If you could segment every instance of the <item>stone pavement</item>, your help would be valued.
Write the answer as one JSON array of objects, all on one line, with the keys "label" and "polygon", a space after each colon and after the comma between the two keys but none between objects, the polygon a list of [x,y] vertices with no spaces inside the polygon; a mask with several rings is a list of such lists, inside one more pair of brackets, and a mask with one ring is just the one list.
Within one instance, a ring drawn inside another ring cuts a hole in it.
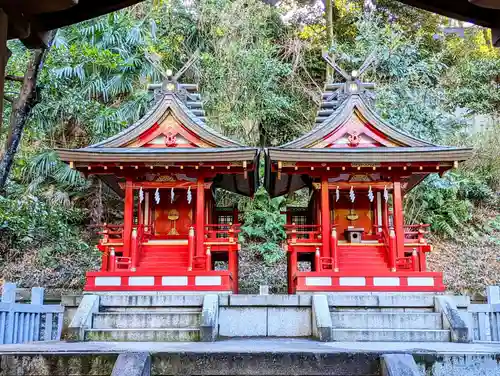
[{"label": "stone pavement", "polygon": [[103,353],[139,352],[160,353],[177,353],[181,352],[200,353],[288,353],[292,352],[311,353],[375,353],[379,354],[392,353],[401,353],[447,355],[488,355],[500,357],[500,343],[468,343],[408,342],[333,342],[325,343],[304,339],[265,338],[267,339],[231,339],[212,343],[192,342],[46,342],[6,345],[0,345],[0,355],[17,354],[50,354]]}]

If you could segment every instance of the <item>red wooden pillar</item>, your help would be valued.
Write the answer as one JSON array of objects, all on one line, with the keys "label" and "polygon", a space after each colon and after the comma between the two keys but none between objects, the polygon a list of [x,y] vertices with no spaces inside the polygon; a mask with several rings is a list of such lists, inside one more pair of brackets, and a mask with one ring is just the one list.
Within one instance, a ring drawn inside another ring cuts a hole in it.
[{"label": "red wooden pillar", "polygon": [[330,220],[329,194],[328,185],[328,177],[324,176],[321,179],[321,225],[322,241],[323,245],[322,250],[322,257],[330,257],[329,242],[330,244],[330,233],[331,229]]},{"label": "red wooden pillar", "polygon": [[124,257],[130,257],[131,245],[131,237],[133,222],[133,187],[131,178],[126,180],[125,189],[124,216],[123,238],[124,248]]},{"label": "red wooden pillar", "polygon": [[205,220],[205,216],[204,212],[205,204],[204,179],[203,176],[199,176],[197,182],[197,187],[196,210],[196,256],[203,256],[204,254],[203,250],[204,246]]},{"label": "red wooden pillar", "polygon": [[229,271],[231,272],[233,281],[233,293],[238,293],[238,250],[231,250],[228,255],[229,259]]},{"label": "red wooden pillar", "polygon": [[388,231],[389,223],[388,203],[385,199],[386,198],[382,198],[382,202],[383,206],[382,211],[382,226],[385,231]]},{"label": "red wooden pillar", "polygon": [[394,227],[396,239],[396,258],[404,257],[404,224],[403,211],[402,200],[401,181],[393,181],[393,217]]}]

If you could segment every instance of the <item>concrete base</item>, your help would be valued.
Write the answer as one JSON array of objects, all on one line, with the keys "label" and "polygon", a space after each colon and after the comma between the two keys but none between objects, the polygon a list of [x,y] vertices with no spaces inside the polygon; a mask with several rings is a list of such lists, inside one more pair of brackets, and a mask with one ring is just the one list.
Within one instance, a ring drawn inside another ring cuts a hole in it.
[{"label": "concrete base", "polygon": [[421,376],[419,369],[413,357],[409,354],[386,354],[381,356],[381,360],[382,376]]},{"label": "concrete base", "polygon": [[18,345],[0,345],[0,375],[47,375],[54,376],[70,374],[74,375],[111,374],[115,362],[119,354],[130,352],[150,352],[153,375],[165,374],[176,375],[320,375],[380,376],[382,371],[380,361],[385,354],[411,354],[416,363],[421,375],[434,376],[500,376],[500,365],[497,361],[500,356],[500,345],[449,343],[324,343],[308,340],[290,339],[231,340],[212,343],[122,343],[111,342],[37,343]]},{"label": "concrete base", "polygon": [[144,353],[127,353],[119,355],[113,369],[111,376],[151,376],[151,362],[150,357],[148,353],[142,352]]}]

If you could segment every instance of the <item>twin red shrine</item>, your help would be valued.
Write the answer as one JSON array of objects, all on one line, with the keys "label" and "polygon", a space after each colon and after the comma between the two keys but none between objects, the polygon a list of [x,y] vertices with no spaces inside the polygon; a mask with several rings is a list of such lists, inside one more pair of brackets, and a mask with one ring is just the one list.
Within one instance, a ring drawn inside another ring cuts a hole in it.
[{"label": "twin red shrine", "polygon": [[[438,146],[416,138],[390,126],[375,113],[365,92],[369,86],[358,79],[362,71],[348,75],[341,71],[346,80],[343,84],[327,84],[314,130],[289,143],[264,149],[265,169],[265,187],[273,197],[309,187],[310,197],[307,207],[288,207],[283,213],[286,217],[288,272],[288,293],[328,291],[441,291],[445,290],[442,273],[427,271],[426,255],[432,249],[425,236],[430,226],[423,224],[404,224],[402,197],[432,172],[442,174],[470,156],[471,149]],[[244,146],[217,133],[206,125],[201,98],[196,85],[181,84],[169,77],[156,90],[156,103],[144,117],[120,133],[100,143],[76,150],[58,149],[61,159],[85,174],[95,174],[125,199],[123,225],[102,224],[98,248],[102,253],[101,270],[87,272],[86,291],[199,291],[238,292],[238,260],[240,224],[237,207],[217,207],[215,195],[219,188],[251,197],[259,184],[258,171],[260,149]]]}]

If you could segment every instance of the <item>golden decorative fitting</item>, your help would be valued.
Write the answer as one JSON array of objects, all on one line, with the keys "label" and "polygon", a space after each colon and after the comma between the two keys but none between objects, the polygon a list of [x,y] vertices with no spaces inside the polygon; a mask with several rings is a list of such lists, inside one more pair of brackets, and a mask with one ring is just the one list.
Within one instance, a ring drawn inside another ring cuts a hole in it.
[{"label": "golden decorative fitting", "polygon": [[136,268],[131,268],[131,272],[136,272]]},{"label": "golden decorative fitting", "polygon": [[330,167],[327,167],[326,170],[329,171],[330,171]]},{"label": "golden decorative fitting", "polygon": [[90,170],[91,170],[91,166],[87,166],[87,169]]},{"label": "golden decorative fitting", "polygon": [[134,167],[137,171],[138,167],[136,164]]},{"label": "golden decorative fitting", "polygon": [[440,166],[438,164],[436,167],[436,170],[439,170]]},{"label": "golden decorative fitting", "polygon": [[293,168],[297,171],[298,170],[298,166],[296,166]]},{"label": "golden decorative fitting", "polygon": [[69,164],[70,169],[74,169],[74,162],[72,161],[70,161]]},{"label": "golden decorative fitting", "polygon": [[358,171],[362,169],[361,168],[359,165],[357,168]]},{"label": "golden decorative fitting", "polygon": [[184,167],[182,164],[180,167],[181,170],[185,168]]},{"label": "golden decorative fitting", "polygon": [[407,166],[404,166],[403,169],[404,170],[406,171],[407,170]]},{"label": "golden decorative fitting", "polygon": [[119,168],[121,170],[123,170],[124,167],[120,165]]},{"label": "golden decorative fitting", "polygon": [[342,166],[342,170],[345,171],[346,167],[344,166]]},{"label": "golden decorative fitting", "polygon": [[388,169],[389,171],[392,170],[392,166],[388,166]]},{"label": "golden decorative fitting", "polygon": [[227,170],[230,170],[231,166],[229,164],[227,167]]},{"label": "golden decorative fitting", "polygon": [[196,164],[195,169],[198,170],[199,168],[198,164],[197,166]]},{"label": "golden decorative fitting", "polygon": [[211,253],[211,251],[210,246],[208,246],[206,251],[206,255],[210,255]]},{"label": "golden decorative fitting", "polygon": [[392,272],[396,272],[396,268],[392,268],[391,271]]},{"label": "golden decorative fitting", "polygon": [[311,166],[310,170],[311,169],[312,172],[314,170],[314,166]]},{"label": "golden decorative fitting", "polygon": [[151,164],[150,169],[153,169],[155,167],[152,165]]},{"label": "golden decorative fitting", "polygon": [[334,268],[334,272],[339,272],[339,268]]},{"label": "golden decorative fitting", "polygon": [[419,170],[423,170],[423,166],[421,166],[420,165]]},{"label": "golden decorative fitting", "polygon": [[458,168],[459,166],[459,162],[458,161],[454,161],[453,164],[453,168]]},{"label": "golden decorative fitting", "polygon": [[412,255],[415,256],[417,255],[417,250],[414,248],[412,252]]},{"label": "golden decorative fitting", "polygon": [[243,161],[243,168],[246,169],[247,167],[247,161],[245,161],[247,160]]},{"label": "golden decorative fitting", "polygon": [[376,170],[376,166],[373,166],[372,169],[374,172]]},{"label": "golden decorative fitting", "polygon": [[212,164],[211,169],[214,170],[215,166],[214,167]]}]

